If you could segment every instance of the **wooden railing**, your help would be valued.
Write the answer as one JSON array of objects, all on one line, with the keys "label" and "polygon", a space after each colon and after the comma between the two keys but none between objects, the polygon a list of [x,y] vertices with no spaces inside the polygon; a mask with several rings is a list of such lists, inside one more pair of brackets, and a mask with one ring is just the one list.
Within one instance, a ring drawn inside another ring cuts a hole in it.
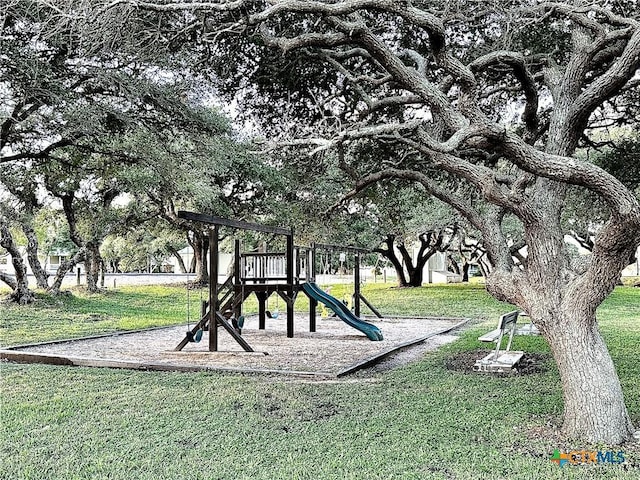
[{"label": "wooden railing", "polygon": [[[287,281],[287,255],[283,252],[274,252],[262,253],[251,252],[240,254],[240,266],[239,277],[241,282],[248,282]],[[308,268],[308,249],[301,247],[295,247],[293,254],[294,269],[293,274],[293,280],[296,282],[307,280]]]}]

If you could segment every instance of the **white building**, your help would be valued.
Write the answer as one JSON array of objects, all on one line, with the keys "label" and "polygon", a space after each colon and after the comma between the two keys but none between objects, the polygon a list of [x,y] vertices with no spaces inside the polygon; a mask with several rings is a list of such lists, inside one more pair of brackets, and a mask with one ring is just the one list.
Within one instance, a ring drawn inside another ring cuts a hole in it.
[{"label": "white building", "polygon": [[[50,274],[55,274],[63,261],[64,262],[72,256],[68,251],[55,250],[46,255],[39,254],[38,257],[44,270]],[[7,252],[0,252],[0,272],[15,276],[15,271],[11,257]],[[18,247],[23,262],[27,269],[27,274],[32,275],[33,273],[30,265],[28,261],[27,253],[25,247]],[[80,262],[74,269],[75,273],[79,267],[82,273],[84,273],[84,265]]]},{"label": "white building", "polygon": [[636,261],[625,268],[622,272],[622,277],[631,277],[640,276],[640,246],[639,246],[636,253]]},{"label": "white building", "polygon": [[[428,261],[423,270],[423,279],[424,283],[457,283],[462,281],[461,275],[447,270],[447,263],[446,254],[441,252],[436,252]],[[623,277],[635,277],[640,276],[640,245],[636,253],[636,261],[625,268],[620,275]],[[589,255],[590,251],[579,248],[580,255]],[[521,253],[526,254],[526,246]],[[414,257],[418,250],[414,249]],[[569,243],[575,244],[575,241],[570,241]]]},{"label": "white building", "polygon": [[462,276],[454,272],[449,271],[447,267],[447,258],[445,253],[441,252],[436,252],[428,260],[423,270],[423,282],[428,283],[442,284],[445,283],[460,283],[462,280]]}]

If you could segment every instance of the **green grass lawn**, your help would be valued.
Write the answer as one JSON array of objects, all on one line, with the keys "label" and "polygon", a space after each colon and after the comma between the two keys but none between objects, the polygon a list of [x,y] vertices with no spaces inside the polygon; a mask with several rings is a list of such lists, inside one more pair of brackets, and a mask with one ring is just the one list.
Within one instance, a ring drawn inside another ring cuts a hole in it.
[{"label": "green grass lawn", "polygon": [[[557,371],[550,362],[545,372],[527,376],[495,377],[449,370],[445,366],[455,355],[484,348],[475,338],[493,326],[498,315],[512,308],[489,297],[480,285],[431,286],[399,290],[388,285],[368,284],[364,295],[385,313],[471,317],[480,321],[462,334],[460,340],[426,356],[420,362],[373,376],[365,373],[336,382],[310,382],[274,377],[196,373],[190,374],[10,364],[1,364],[0,479],[469,479],[636,479],[640,477],[640,452],[637,444],[615,448],[626,453],[623,465],[571,466],[560,468],[548,459],[555,448],[606,450],[606,446],[585,445],[554,436],[562,409],[562,397]],[[185,289],[166,287],[123,287],[114,292],[91,296],[80,293],[55,299],[40,294],[36,306],[18,307],[1,306],[0,315],[0,346],[186,322]],[[618,370],[630,412],[636,425],[640,425],[640,362],[637,346],[640,342],[640,288],[619,287],[597,313]],[[516,337],[514,347],[528,352],[549,353],[542,338]],[[335,286],[331,292],[341,299],[343,286]],[[192,294],[192,312],[197,310],[198,294]]]},{"label": "green grass lawn", "polygon": [[[88,294],[81,290],[75,290],[73,294],[62,295],[55,297],[36,292],[37,301],[36,305],[23,307],[6,305],[0,311],[0,346],[4,346],[86,336],[123,330],[132,330],[158,326],[173,325],[186,321],[186,289],[174,286],[146,286],[142,287],[123,287],[100,294]],[[191,313],[194,318],[198,316],[199,308],[199,293],[190,292]]]}]

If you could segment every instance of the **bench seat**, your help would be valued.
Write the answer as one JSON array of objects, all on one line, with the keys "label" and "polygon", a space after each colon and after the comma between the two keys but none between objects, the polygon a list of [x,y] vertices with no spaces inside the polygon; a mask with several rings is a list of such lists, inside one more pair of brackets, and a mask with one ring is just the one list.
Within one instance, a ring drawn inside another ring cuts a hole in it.
[{"label": "bench seat", "polygon": [[501,332],[500,328],[494,330],[484,334],[482,336],[478,337],[478,340],[482,342],[495,342],[499,337]]}]

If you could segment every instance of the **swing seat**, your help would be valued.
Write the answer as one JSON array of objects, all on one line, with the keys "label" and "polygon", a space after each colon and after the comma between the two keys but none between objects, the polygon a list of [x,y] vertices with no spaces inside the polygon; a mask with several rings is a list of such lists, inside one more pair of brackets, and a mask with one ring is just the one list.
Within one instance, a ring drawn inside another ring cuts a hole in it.
[{"label": "swing seat", "polygon": [[203,329],[201,328],[197,330],[194,336],[194,342],[197,343],[201,341],[203,336]]},{"label": "swing seat", "polygon": [[193,343],[197,343],[201,341],[202,339],[203,333],[203,329],[201,328],[194,333],[189,330],[186,333],[186,337],[189,342]]},{"label": "swing seat", "polygon": [[240,334],[242,334],[242,328],[244,324],[244,315],[243,317],[242,315],[237,318],[239,319],[233,318],[231,318],[231,322],[234,329]]},{"label": "swing seat", "polygon": [[268,310],[265,312],[267,317],[271,319],[277,319],[279,315],[278,311],[276,311],[272,312]]}]

